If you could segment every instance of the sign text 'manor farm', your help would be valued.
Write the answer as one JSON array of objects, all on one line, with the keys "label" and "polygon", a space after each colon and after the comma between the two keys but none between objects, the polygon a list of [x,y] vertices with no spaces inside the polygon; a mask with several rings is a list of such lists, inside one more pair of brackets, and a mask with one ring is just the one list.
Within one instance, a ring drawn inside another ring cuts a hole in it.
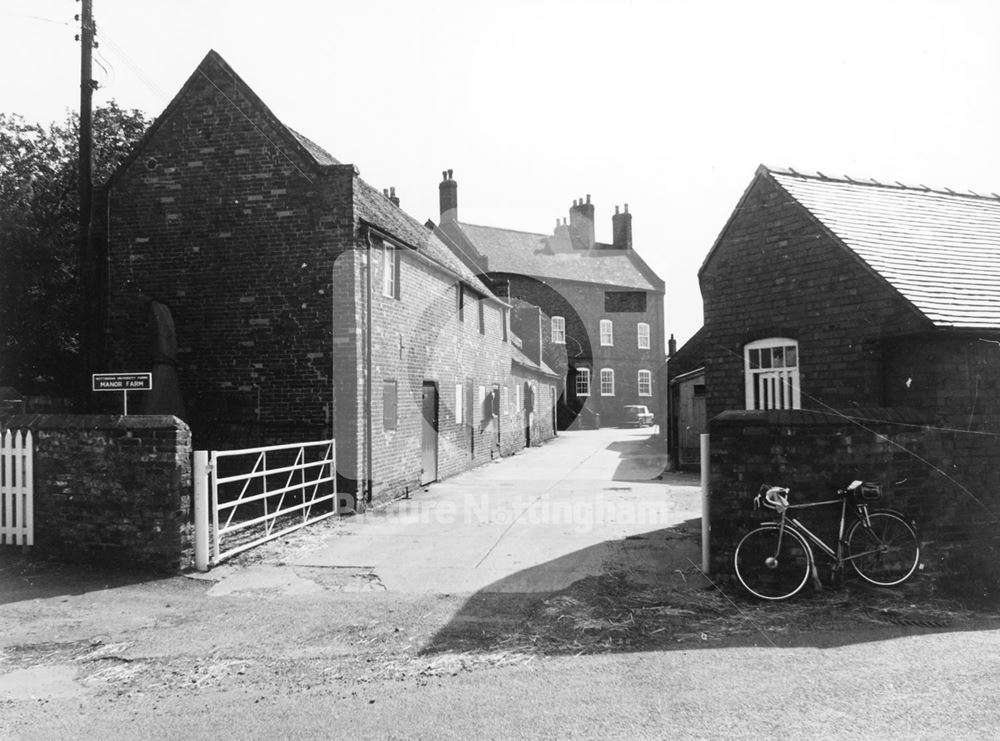
[{"label": "sign text 'manor farm'", "polygon": [[152,389],[152,373],[146,372],[142,373],[105,373],[92,375],[92,391],[147,391]]}]

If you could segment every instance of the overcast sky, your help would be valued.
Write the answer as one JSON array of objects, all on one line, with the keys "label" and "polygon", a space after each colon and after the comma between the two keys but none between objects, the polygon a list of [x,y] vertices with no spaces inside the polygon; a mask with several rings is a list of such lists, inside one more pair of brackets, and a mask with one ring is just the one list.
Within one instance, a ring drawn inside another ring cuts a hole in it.
[{"label": "overcast sky", "polygon": [[[459,185],[459,218],[465,222],[548,233],[576,199],[590,194],[596,207],[597,239],[610,242],[613,206],[629,203],[636,249],[667,283],[667,331],[683,343],[702,323],[697,270],[759,164],[1000,193],[1000,3],[986,0],[744,1],[614,0],[363,0],[93,0],[100,46],[95,57],[96,105],[112,100],[157,116],[210,48],[219,52],[285,123],[311,138],[378,188],[395,186],[404,209],[421,221],[438,216],[437,187],[443,169],[452,168]],[[65,117],[79,102],[78,2],[71,0],[0,0],[0,110],[45,123]]]}]

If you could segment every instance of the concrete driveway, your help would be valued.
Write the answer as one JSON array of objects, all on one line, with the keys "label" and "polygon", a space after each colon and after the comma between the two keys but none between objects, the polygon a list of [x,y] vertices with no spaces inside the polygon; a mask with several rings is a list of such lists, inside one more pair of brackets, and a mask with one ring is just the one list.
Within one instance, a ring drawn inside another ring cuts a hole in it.
[{"label": "concrete driveway", "polygon": [[[433,594],[462,594],[482,591],[530,593],[559,590],[586,576],[627,569],[631,578],[663,581],[678,578],[678,573],[700,562],[699,528],[700,495],[696,476],[670,474],[658,480],[666,461],[651,441],[650,429],[607,429],[567,432],[542,447],[532,448],[415,492],[411,497],[348,519],[318,545],[290,555],[285,563],[302,575],[304,569],[336,569],[363,574],[388,591]],[[222,578],[212,591],[219,595],[254,578],[253,566]]]}]

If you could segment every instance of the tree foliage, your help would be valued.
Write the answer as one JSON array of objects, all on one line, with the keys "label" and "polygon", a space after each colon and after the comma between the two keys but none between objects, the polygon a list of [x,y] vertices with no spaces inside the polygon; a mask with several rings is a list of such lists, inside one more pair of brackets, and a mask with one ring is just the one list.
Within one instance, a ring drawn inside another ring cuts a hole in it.
[{"label": "tree foliage", "polygon": [[[80,334],[82,329],[79,254],[79,186],[78,147],[79,115],[71,114],[64,123],[45,126],[27,122],[19,114],[0,114],[0,385],[14,386],[26,393],[70,393],[81,384]],[[122,109],[112,102],[93,111],[92,179],[96,186],[104,182],[141,137],[150,123],[141,111]]]}]

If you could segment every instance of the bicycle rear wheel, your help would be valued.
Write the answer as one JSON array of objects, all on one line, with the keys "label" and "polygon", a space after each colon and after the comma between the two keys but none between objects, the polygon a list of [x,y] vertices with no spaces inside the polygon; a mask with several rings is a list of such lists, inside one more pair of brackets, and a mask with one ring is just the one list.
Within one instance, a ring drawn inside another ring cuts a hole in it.
[{"label": "bicycle rear wheel", "polygon": [[917,537],[912,527],[900,516],[890,511],[869,512],[870,528],[860,519],[853,524],[846,538],[847,557],[856,573],[870,583],[882,586],[890,586],[898,584],[910,577],[916,569],[919,562],[919,547]]},{"label": "bicycle rear wheel", "polygon": [[762,599],[775,600],[787,598],[798,592],[809,578],[812,556],[810,547],[801,535],[787,527],[782,532],[777,525],[765,525],[750,532],[741,540],[736,549],[734,559],[736,575],[743,586],[752,594]]}]

